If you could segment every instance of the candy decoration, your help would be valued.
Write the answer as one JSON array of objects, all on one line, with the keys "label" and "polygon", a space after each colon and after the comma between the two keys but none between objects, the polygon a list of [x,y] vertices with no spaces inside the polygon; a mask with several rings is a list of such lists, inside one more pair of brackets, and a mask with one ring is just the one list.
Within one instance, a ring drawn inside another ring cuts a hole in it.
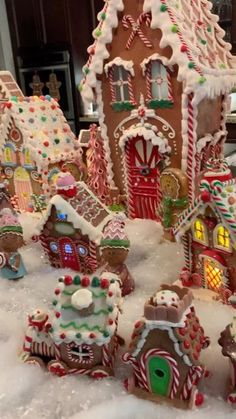
[{"label": "candy decoration", "polygon": [[151,48],[153,47],[153,45],[144,34],[142,30],[141,29],[141,24],[145,22],[147,27],[150,27],[151,21],[151,17],[150,13],[142,13],[137,20],[137,21],[134,20],[131,15],[125,15],[122,20],[123,27],[128,30],[131,25],[132,31],[132,32],[126,44],[126,49],[130,49],[135,37],[136,36],[140,36],[139,37],[146,47]]},{"label": "candy decoration", "polygon": [[204,373],[204,369],[200,366],[192,366],[189,371],[182,391],[181,398],[184,400],[188,400],[190,397],[191,392],[193,387],[193,385],[197,385],[199,381]]}]

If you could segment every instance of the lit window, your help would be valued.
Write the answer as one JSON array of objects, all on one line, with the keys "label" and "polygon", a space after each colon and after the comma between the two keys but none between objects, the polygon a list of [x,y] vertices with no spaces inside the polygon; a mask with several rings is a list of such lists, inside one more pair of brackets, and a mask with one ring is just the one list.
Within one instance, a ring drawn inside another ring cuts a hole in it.
[{"label": "lit window", "polygon": [[27,148],[25,149],[24,150],[24,164],[27,165],[27,166],[32,164],[31,161],[30,152],[28,148]]},{"label": "lit window", "polygon": [[205,262],[205,276],[207,283],[207,288],[214,290],[216,290],[222,285],[223,281],[223,271],[216,262],[213,261],[209,259],[208,258]]},{"label": "lit window", "polygon": [[80,256],[83,257],[87,256],[88,252],[88,250],[85,246],[81,245],[78,245],[77,250]]},{"label": "lit window", "polygon": [[6,144],[5,148],[4,149],[4,163],[12,166],[16,164],[16,160],[15,149],[13,145],[11,144]]},{"label": "lit window", "polygon": [[230,235],[228,229],[221,225],[219,226],[217,226],[214,233],[215,243],[215,247],[223,248],[223,249],[227,250],[231,250]]},{"label": "lit window", "polygon": [[194,223],[194,236],[195,240],[205,243],[206,241],[206,237],[205,226],[203,222],[201,220],[197,219]]},{"label": "lit window", "polygon": [[57,243],[53,242],[50,243],[50,248],[53,253],[57,253],[58,251],[58,247]]},{"label": "lit window", "polygon": [[70,244],[65,244],[64,248],[65,252],[65,253],[70,254],[74,253],[73,252],[72,247]]}]

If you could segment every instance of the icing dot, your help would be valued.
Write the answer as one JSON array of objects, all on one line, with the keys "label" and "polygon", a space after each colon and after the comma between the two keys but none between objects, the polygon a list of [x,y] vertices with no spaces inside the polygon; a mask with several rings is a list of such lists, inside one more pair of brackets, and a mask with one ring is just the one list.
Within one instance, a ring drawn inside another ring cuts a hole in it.
[{"label": "icing dot", "polygon": [[55,295],[59,295],[61,291],[59,290],[61,289],[57,288],[55,290]]},{"label": "icing dot", "polygon": [[65,339],[66,337],[65,333],[61,333],[60,336],[61,339]]},{"label": "icing dot", "polygon": [[181,47],[181,52],[186,52],[188,50],[187,46],[183,44]]},{"label": "icing dot", "polygon": [[42,153],[42,157],[45,158],[47,157],[47,154],[46,153]]},{"label": "icing dot", "polygon": [[53,300],[52,304],[55,306],[56,306],[58,302],[56,301],[58,300]]},{"label": "icing dot", "polygon": [[34,123],[34,119],[32,118],[30,118],[29,121],[29,123]]},{"label": "icing dot", "polygon": [[95,37],[100,37],[102,33],[103,32],[99,29],[95,30],[94,33]]},{"label": "icing dot", "polygon": [[56,312],[55,314],[56,318],[59,318],[61,316],[60,312]]},{"label": "icing dot", "polygon": [[93,339],[97,336],[93,333],[90,333],[89,337],[92,339]]},{"label": "icing dot", "polygon": [[101,15],[101,19],[104,20],[106,19],[106,13],[104,11]]},{"label": "icing dot", "polygon": [[191,70],[192,69],[195,67],[195,63],[192,61],[191,60],[188,64],[188,66]]},{"label": "icing dot", "polygon": [[35,110],[32,106],[31,108],[30,106],[29,111],[33,113]]},{"label": "icing dot", "polygon": [[44,122],[48,119],[44,116],[42,116],[41,119],[42,122]]},{"label": "icing dot", "polygon": [[108,331],[104,331],[103,336],[105,337],[109,337],[109,332]]},{"label": "icing dot", "polygon": [[204,45],[208,44],[207,43],[207,41],[203,39],[201,39],[201,43]]},{"label": "icing dot", "polygon": [[206,82],[206,78],[203,76],[201,76],[198,81],[200,85],[201,84],[204,84]]},{"label": "icing dot", "polygon": [[163,4],[162,4],[160,8],[161,13],[162,12],[165,12],[167,10],[167,6]]},{"label": "icing dot", "polygon": [[211,32],[212,31],[211,26],[208,26],[207,29],[208,32]]},{"label": "icing dot", "polygon": [[94,277],[92,280],[92,287],[99,287],[100,285],[100,281],[98,277]]},{"label": "icing dot", "polygon": [[72,284],[73,280],[71,276],[67,275],[64,277],[64,282],[66,286],[67,284],[67,286]]},{"label": "icing dot", "polygon": [[22,113],[23,111],[23,109],[21,108],[19,108],[19,113]]},{"label": "icing dot", "polygon": [[172,24],[171,30],[173,33],[177,33],[178,31],[178,27],[175,23],[173,26]]},{"label": "icing dot", "polygon": [[81,333],[77,333],[76,336],[76,338],[80,339],[81,337]]}]

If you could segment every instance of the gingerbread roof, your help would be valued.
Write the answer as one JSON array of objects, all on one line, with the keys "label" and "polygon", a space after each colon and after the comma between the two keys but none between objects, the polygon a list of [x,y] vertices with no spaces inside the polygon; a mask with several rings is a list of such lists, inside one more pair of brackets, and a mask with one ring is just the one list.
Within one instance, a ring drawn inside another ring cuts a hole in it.
[{"label": "gingerbread roof", "polygon": [[19,97],[24,97],[24,96],[20,88],[17,84],[12,75],[9,71],[0,71],[0,103],[8,101],[12,96]]},{"label": "gingerbread roof", "polygon": [[[162,35],[160,44],[161,48],[171,47],[173,52],[168,65],[178,64],[178,80],[184,82],[186,93],[198,90],[200,97],[213,97],[230,90],[235,84],[236,69],[231,52],[231,45],[223,40],[225,33],[217,23],[219,18],[211,13],[212,3],[207,0],[144,0],[143,13],[150,13],[151,23],[151,29],[161,29]],[[85,77],[81,84],[81,93],[85,103],[90,104],[94,99],[94,88],[98,95],[100,91],[96,77],[103,73],[105,63],[109,58],[110,54],[108,46],[113,40],[113,30],[118,27],[119,12],[125,11],[125,2],[121,0],[106,0],[103,10],[98,16],[99,24],[93,33],[94,43],[88,50],[90,55],[87,64],[83,67]]]},{"label": "gingerbread roof", "polygon": [[9,100],[4,107],[4,113],[2,117],[2,122],[0,126],[0,146],[2,150],[8,138],[9,131],[12,124],[21,131],[23,139],[23,148],[29,148],[32,160],[36,162],[38,171],[42,171],[49,164],[64,161],[80,159],[81,155],[81,151],[76,138],[62,112],[59,105],[54,99],[49,96],[45,96],[35,97],[17,98]]},{"label": "gingerbread roof", "polygon": [[182,213],[180,218],[174,229],[174,234],[177,240],[180,240],[183,235],[189,230],[193,221],[209,206],[217,215],[225,227],[230,231],[232,240],[236,243],[236,179],[232,179],[225,182],[220,182],[218,179],[210,183],[206,180],[202,180],[200,185],[201,191],[200,195],[195,199],[193,204],[192,204]]},{"label": "gingerbread roof", "polygon": [[53,338],[57,344],[64,342],[75,342],[79,344],[85,343],[90,345],[95,343],[100,346],[108,343],[116,330],[116,322],[121,302],[121,295],[119,279],[115,274],[105,272],[99,275],[81,276],[77,275],[73,277],[67,275],[59,279],[55,292],[53,303],[55,310],[55,319],[53,323]]},{"label": "gingerbread roof", "polygon": [[[205,340],[204,331],[200,324],[195,312],[194,306],[192,304],[192,294],[190,290],[186,288],[182,288],[172,285],[162,285],[161,292],[171,291],[172,299],[175,300],[172,304],[168,302],[164,305],[155,300],[157,295],[159,299],[160,292],[150,298],[146,303],[144,307],[144,317],[136,323],[132,336],[132,340],[129,349],[130,354],[134,357],[138,356],[148,338],[150,332],[154,330],[166,330],[176,352],[183,360],[183,362],[189,366],[199,363],[199,358],[201,350],[205,345]],[[179,298],[172,298],[176,293]]]},{"label": "gingerbread roof", "polygon": [[67,216],[67,221],[72,223],[75,228],[80,229],[83,235],[88,235],[90,239],[98,243],[99,244],[103,228],[113,216],[112,212],[97,198],[85,183],[81,181],[82,182],[77,182],[77,193],[75,197],[69,199],[69,198],[64,199],[61,195],[55,195],[50,200],[46,211],[38,227],[40,233],[51,214],[52,207],[55,207],[58,212]]}]

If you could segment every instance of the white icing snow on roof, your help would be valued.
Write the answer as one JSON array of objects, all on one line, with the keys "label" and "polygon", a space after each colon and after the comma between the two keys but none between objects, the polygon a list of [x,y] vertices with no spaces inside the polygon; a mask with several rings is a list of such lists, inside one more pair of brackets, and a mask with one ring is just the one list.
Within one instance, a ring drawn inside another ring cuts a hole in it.
[{"label": "white icing snow on roof", "polygon": [[51,163],[79,158],[81,154],[80,148],[77,140],[62,112],[58,103],[50,96],[46,96],[41,98],[35,96],[12,100],[8,102],[9,106],[5,107],[0,128],[0,147],[3,148],[7,139],[10,124],[14,121],[15,126],[21,131],[23,138],[23,147],[29,149],[31,155],[31,159],[35,161],[39,170]]},{"label": "white icing snow on roof", "polygon": [[133,66],[134,64],[132,60],[128,61],[123,59],[119,57],[117,57],[111,61],[108,62],[104,67],[104,68],[106,75],[108,75],[109,69],[115,65],[124,67],[124,69],[128,71],[133,77],[134,75],[134,71]]}]

